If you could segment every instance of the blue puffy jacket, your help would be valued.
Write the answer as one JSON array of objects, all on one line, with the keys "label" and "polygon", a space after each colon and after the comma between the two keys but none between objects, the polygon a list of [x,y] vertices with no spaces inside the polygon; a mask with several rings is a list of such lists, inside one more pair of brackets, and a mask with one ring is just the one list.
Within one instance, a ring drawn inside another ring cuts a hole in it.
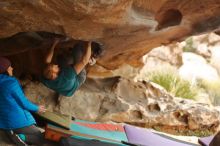
[{"label": "blue puffy jacket", "polygon": [[1,129],[10,130],[21,128],[35,124],[36,124],[35,120],[31,114],[30,112],[34,112],[38,111],[38,106],[32,103],[26,98],[18,81],[16,78],[12,77],[2,74],[0,74],[0,127]]}]

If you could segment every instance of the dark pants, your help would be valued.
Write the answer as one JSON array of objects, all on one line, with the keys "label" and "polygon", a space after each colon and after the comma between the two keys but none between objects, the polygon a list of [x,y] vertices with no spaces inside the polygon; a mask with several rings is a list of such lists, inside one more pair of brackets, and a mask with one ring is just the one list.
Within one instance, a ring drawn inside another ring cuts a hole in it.
[{"label": "dark pants", "polygon": [[79,87],[78,88],[85,82],[86,78],[86,70],[84,68],[77,76],[77,77],[79,81]]},{"label": "dark pants", "polygon": [[[47,141],[44,138],[44,134],[42,133],[41,132],[35,125],[33,125],[26,127],[12,130],[8,131],[5,131],[6,133],[13,142],[18,146],[26,146],[28,144],[32,144],[41,146]],[[23,134],[25,137],[25,141],[24,141],[17,135],[19,134]]]}]

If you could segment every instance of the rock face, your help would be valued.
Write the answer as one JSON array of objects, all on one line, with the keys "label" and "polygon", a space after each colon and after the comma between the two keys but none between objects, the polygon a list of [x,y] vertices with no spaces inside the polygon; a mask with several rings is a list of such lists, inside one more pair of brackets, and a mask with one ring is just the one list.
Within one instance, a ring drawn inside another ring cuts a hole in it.
[{"label": "rock face", "polygon": [[136,75],[135,78],[135,80],[149,80],[149,73],[155,72],[155,71],[157,72],[166,71],[164,70],[176,72],[178,68],[182,65],[182,49],[183,48],[179,47],[180,43],[176,43],[176,44],[169,45],[167,46],[163,46],[155,48],[143,57],[143,61],[144,65]]},{"label": "rock face", "polygon": [[[18,67],[14,70],[33,68],[38,69],[37,66],[46,52],[32,51],[34,47],[45,49],[50,48],[51,40],[46,46],[47,40],[39,42],[31,39],[22,37],[18,38],[18,42],[11,42],[5,45],[5,39],[19,32],[38,31],[49,32],[55,34],[50,37],[52,41],[59,34],[73,38],[73,40],[91,40],[99,42],[103,44],[105,50],[104,54],[98,61],[97,65],[88,70],[91,77],[98,77],[102,75],[103,78],[127,74],[128,69],[136,73],[130,66],[138,67],[142,65],[141,58],[153,48],[181,40],[188,36],[213,30],[219,27],[220,21],[220,0],[155,0],[103,0],[89,1],[53,0],[49,1],[45,0],[0,0],[0,56],[8,56],[13,59],[13,63],[18,63]],[[49,90],[41,84],[36,82],[28,82],[24,84],[26,95],[33,101],[40,104],[45,104],[49,110],[61,111],[61,113],[70,114],[78,118],[83,119],[97,121],[104,121],[123,122],[145,127],[151,127],[176,131],[202,131],[206,130],[211,131],[215,131],[219,125],[219,112],[205,104],[199,104],[192,101],[173,97],[160,88],[156,87],[150,83],[144,82],[134,82],[128,79],[110,78],[111,79],[93,80],[87,80],[87,82],[73,97],[69,98],[56,95],[53,91]],[[168,57],[172,61],[168,64],[178,66],[182,63],[176,58],[177,62],[173,62],[172,58]],[[121,65],[125,66],[125,73],[118,69]],[[29,42],[28,44],[20,45],[19,40]],[[20,53],[25,46],[29,51]],[[158,58],[163,60],[163,53]],[[172,56],[177,52],[171,50]],[[15,52],[12,50],[6,48],[14,48]],[[155,57],[153,53],[151,58]]]},{"label": "rock face", "polygon": [[193,53],[189,52],[184,52],[182,58],[183,56],[183,62],[184,64],[179,68],[179,72],[180,76],[192,82],[196,82],[198,80],[202,80],[209,81],[211,82],[216,81],[220,79],[218,73],[216,69],[209,64],[207,62],[203,57]]},{"label": "rock face", "polygon": [[219,65],[220,57],[220,47],[219,49],[220,45],[220,44],[218,45],[217,45],[214,47],[213,47],[211,51],[212,51],[211,62],[210,60],[211,64],[212,65],[217,69],[217,70],[220,76],[220,63]]},{"label": "rock face", "polygon": [[[189,134],[189,131],[207,131],[211,132],[216,131],[219,124],[219,112],[213,108],[205,104],[194,103],[194,101],[177,98],[170,96],[165,90],[150,83],[144,82],[133,82],[132,80],[115,78],[114,79],[94,80],[88,80],[86,84],[77,91],[73,97],[64,97],[60,96],[58,104],[50,105],[49,109],[58,111],[65,114],[69,114],[78,118],[93,121],[108,121],[128,123],[135,125],[146,127],[151,127],[158,128],[175,133],[178,131]],[[39,92],[39,90],[43,85],[31,82],[25,87],[26,95],[29,97],[41,96],[43,98],[32,98],[33,101],[40,103],[47,103],[53,98],[55,98],[52,91]]]},{"label": "rock face", "polygon": [[[43,31],[57,33],[69,36],[77,40],[94,40],[102,43],[105,47],[105,53],[98,62],[99,65],[109,70],[115,69],[125,63],[135,66],[141,65],[140,58],[152,49],[162,44],[166,44],[183,39],[187,36],[216,29],[220,23],[220,8],[219,10],[220,1],[216,0],[193,0],[186,0],[182,1],[176,0],[110,0],[84,1],[76,1],[62,0],[58,1],[54,0],[50,1],[42,0],[10,0],[12,1],[2,0],[0,3],[0,24],[1,28],[0,33],[0,37],[9,37],[14,34],[19,32],[34,31]],[[5,51],[5,48],[0,48],[0,55],[4,55]],[[35,59],[41,59],[39,57]],[[22,46],[17,46],[18,48]]]},{"label": "rock face", "polygon": [[171,45],[158,47],[153,49],[153,50],[143,57],[144,59],[144,61],[145,67],[151,69],[164,66],[171,66],[175,68],[177,68],[182,65],[182,50],[179,46],[179,43],[175,44],[173,44]]}]

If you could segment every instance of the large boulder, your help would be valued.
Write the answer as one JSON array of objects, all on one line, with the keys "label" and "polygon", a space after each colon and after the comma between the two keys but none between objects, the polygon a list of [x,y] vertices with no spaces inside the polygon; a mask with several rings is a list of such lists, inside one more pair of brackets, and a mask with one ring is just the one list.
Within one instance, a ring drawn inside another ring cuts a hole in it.
[{"label": "large boulder", "polygon": [[210,64],[216,68],[220,76],[220,62],[219,64],[220,60],[220,42],[219,44],[212,47],[210,49],[212,53],[212,55],[210,60]]},{"label": "large boulder", "polygon": [[135,79],[138,80],[148,80],[149,74],[155,71],[158,72],[166,70],[168,71],[169,70],[176,71],[182,64],[182,52],[181,43],[177,43],[175,44],[174,44],[166,46],[162,46],[155,48],[149,52],[149,53],[144,56],[143,57],[143,61],[144,65],[140,70],[138,74],[136,74]]},{"label": "large boulder", "polygon": [[203,80],[212,82],[213,81],[217,81],[219,80],[219,76],[217,70],[209,64],[207,62],[203,57],[193,53],[189,52],[185,52],[184,54],[183,52],[183,65],[179,68],[179,72],[180,76],[194,83],[195,83],[199,80]]},{"label": "large boulder", "polygon": [[[75,40],[92,40],[100,42],[105,46],[105,54],[98,60],[98,64],[108,70],[112,70],[117,68],[125,63],[136,67],[142,65],[141,58],[144,54],[148,53],[151,49],[159,46],[162,44],[169,44],[176,41],[182,40],[186,37],[192,35],[217,29],[220,23],[219,19],[220,11],[218,7],[220,3],[218,0],[208,0],[198,1],[186,0],[182,1],[176,0],[150,0],[146,1],[140,0],[108,0],[86,1],[72,1],[66,0],[60,1],[54,0],[50,1],[36,0],[2,0],[0,3],[0,24],[1,28],[0,33],[0,37],[3,38],[9,37],[19,32],[36,31],[42,31],[61,34],[72,38]],[[32,53],[23,55],[20,67],[33,68],[42,58],[35,53]],[[1,41],[0,48],[0,55],[9,54],[14,50],[9,50],[10,46],[16,46],[17,52],[24,48],[16,43],[10,43],[6,49],[4,46],[5,41]],[[37,60],[34,65],[29,65],[31,60]],[[33,47],[33,44],[29,43],[29,48]],[[44,46],[39,46],[37,47],[41,48]],[[18,62],[15,58],[14,62]],[[96,69],[92,71],[95,73]],[[55,34],[52,38],[56,37]]]},{"label": "large boulder", "polygon": [[[147,82],[136,82],[127,79],[113,78],[115,79],[93,80],[89,80],[75,93],[73,97],[66,97],[60,96],[58,102],[49,110],[55,110],[64,114],[69,114],[77,118],[93,121],[109,121],[126,123],[146,127],[156,127],[162,130],[166,129],[166,131],[173,132],[179,131],[185,134],[194,131],[201,131],[205,130],[211,132],[216,131],[219,124],[219,112],[212,107],[206,104],[200,104],[193,101],[174,97],[169,94],[162,88]],[[41,84],[30,82],[25,89],[27,97],[34,96],[32,97],[41,96],[43,98],[31,98],[32,101],[39,103],[48,103],[47,100],[51,100],[51,98],[55,98],[53,95],[53,91],[41,92],[35,89],[46,88]],[[52,94],[52,97],[47,96]]]}]

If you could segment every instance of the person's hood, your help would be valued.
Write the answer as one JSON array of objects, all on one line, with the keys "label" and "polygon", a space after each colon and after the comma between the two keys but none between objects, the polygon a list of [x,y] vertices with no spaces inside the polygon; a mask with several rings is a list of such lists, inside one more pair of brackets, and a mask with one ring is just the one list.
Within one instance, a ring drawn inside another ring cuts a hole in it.
[{"label": "person's hood", "polygon": [[14,77],[9,76],[4,74],[0,74],[0,86],[3,86],[8,83],[14,80]]}]

